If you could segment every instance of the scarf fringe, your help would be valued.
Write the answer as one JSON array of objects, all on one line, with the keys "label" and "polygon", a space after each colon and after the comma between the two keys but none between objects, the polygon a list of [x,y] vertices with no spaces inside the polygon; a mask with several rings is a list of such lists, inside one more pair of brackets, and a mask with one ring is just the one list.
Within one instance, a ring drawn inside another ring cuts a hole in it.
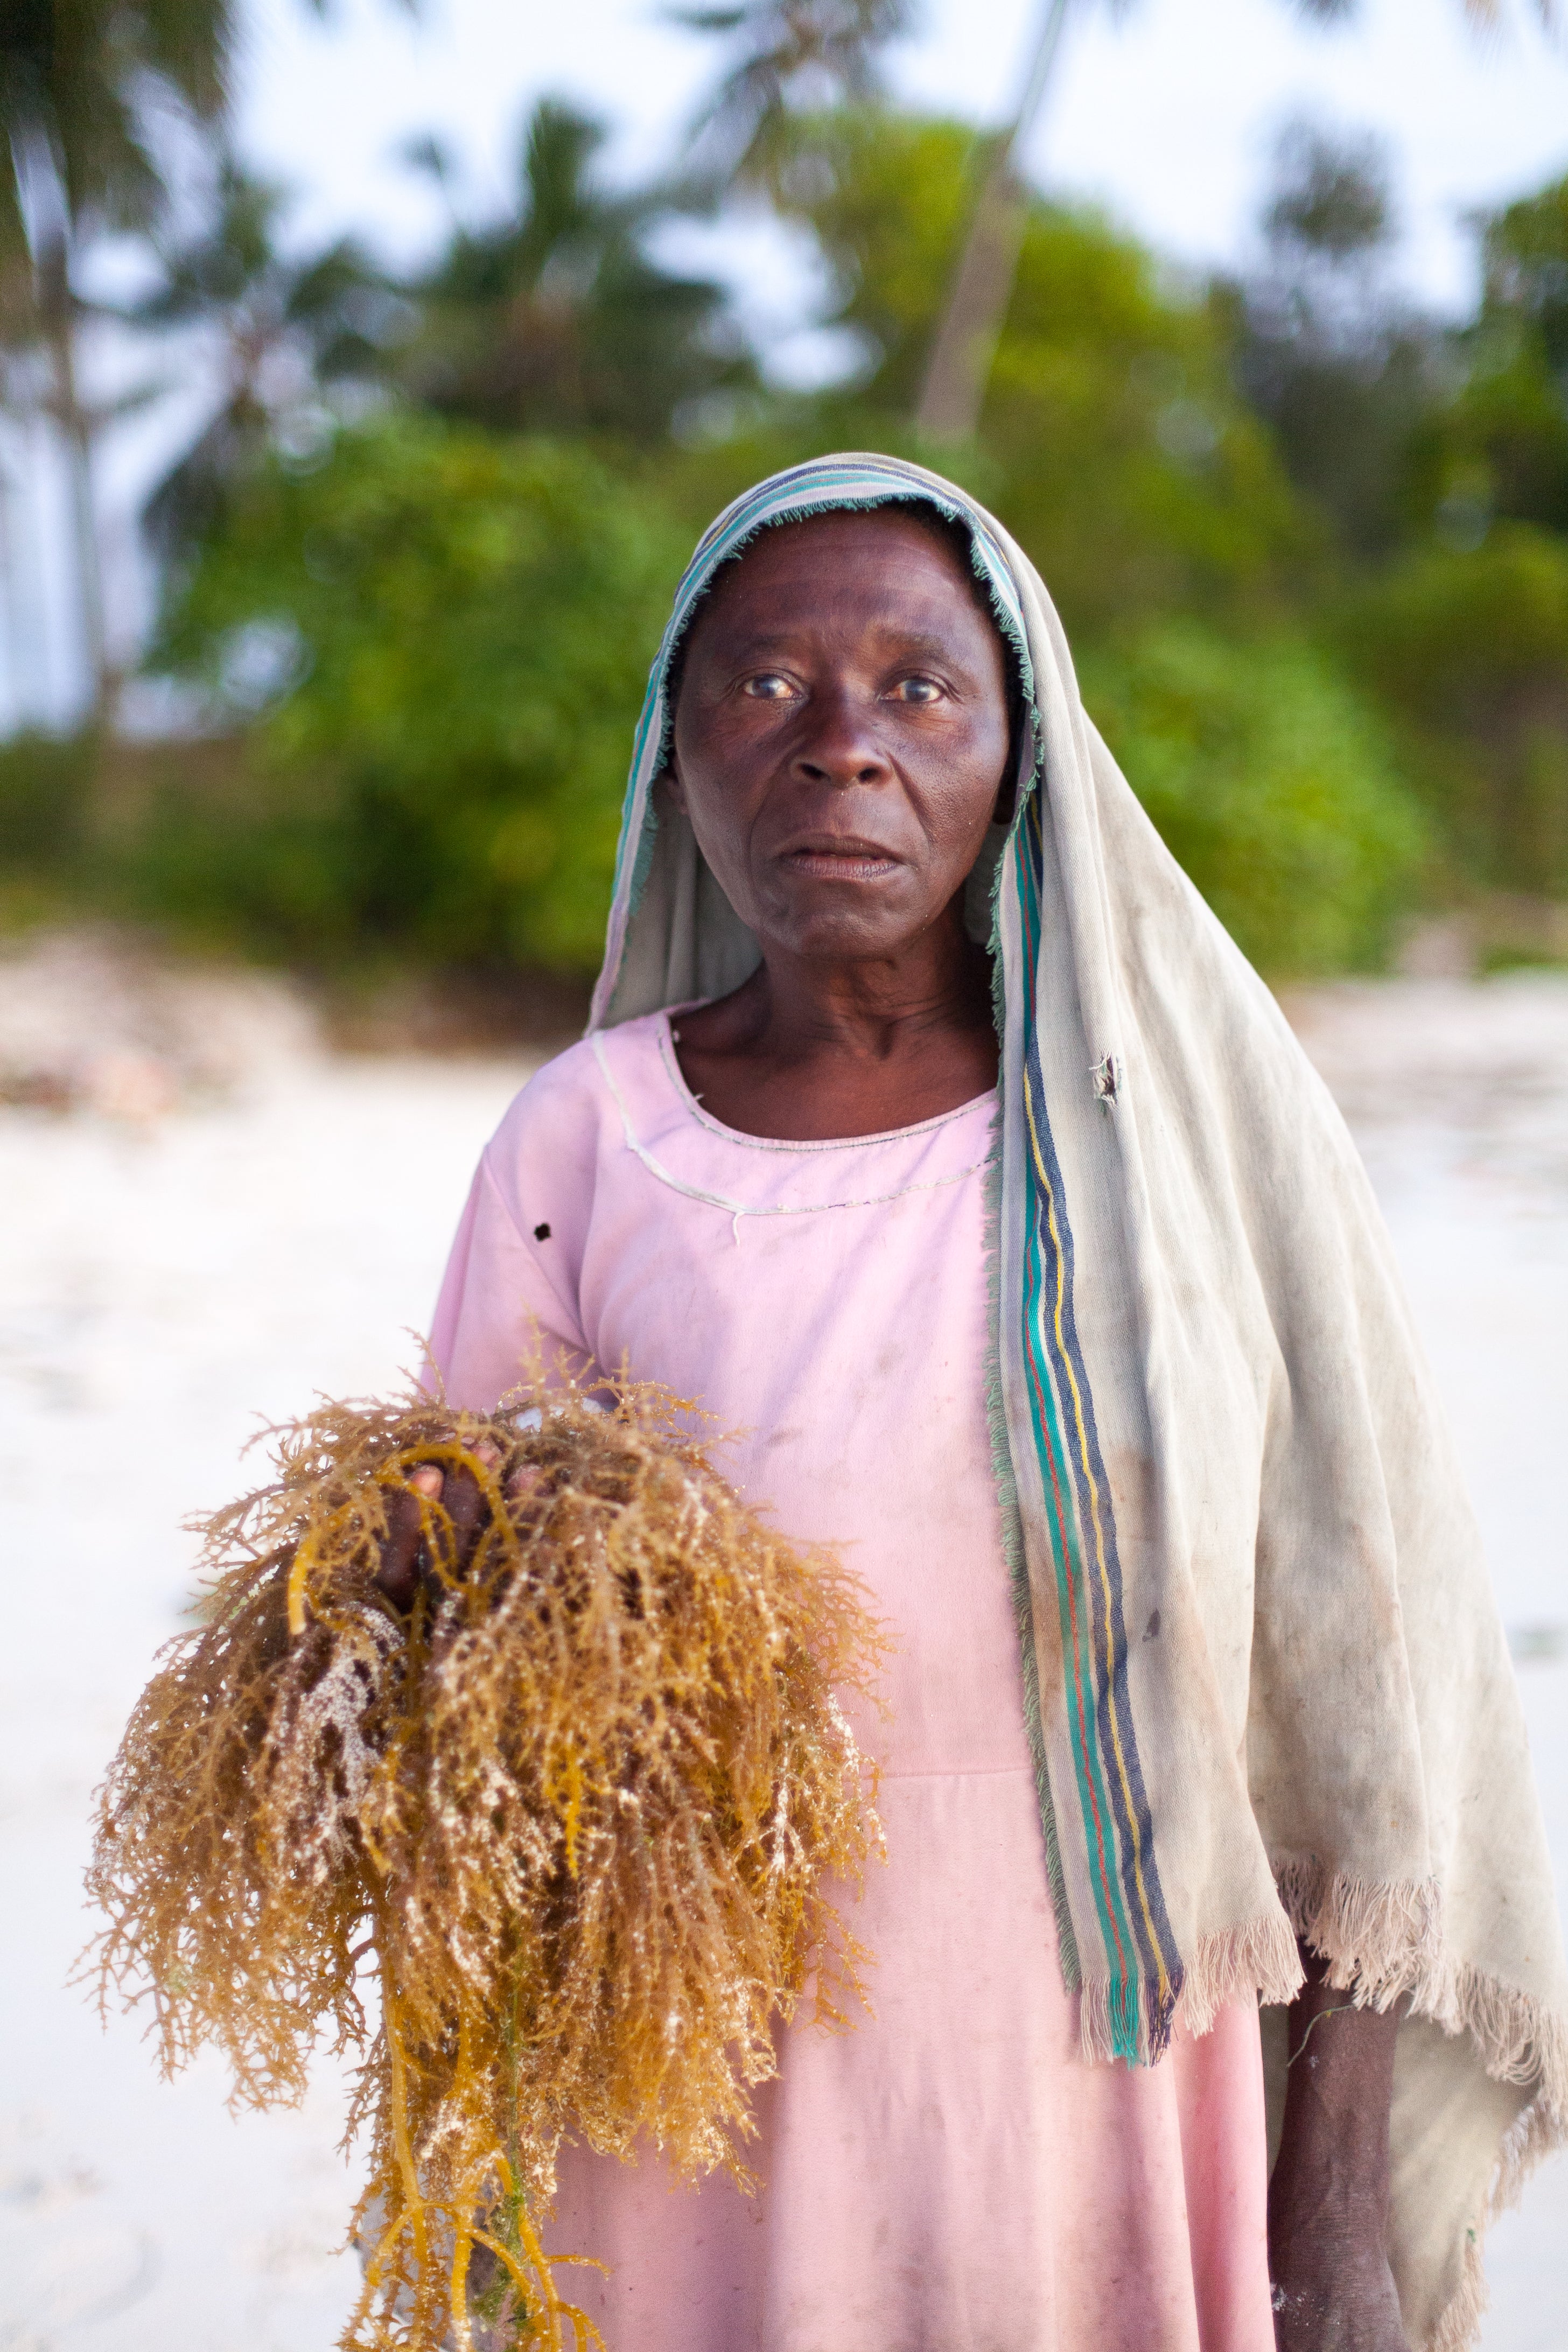
[{"label": "scarf fringe", "polygon": [[1484,2231],[1501,2213],[1517,2203],[1530,2176],[1542,2158],[1561,2147],[1568,2136],[1568,2028],[1556,2017],[1543,2016],[1531,2000],[1468,1968],[1460,1970],[1459,2018],[1453,2031],[1468,2031],[1485,2054],[1488,2073],[1500,2080],[1539,2083],[1538,2092],[1504,2137],[1480,2224],[1466,2237],[1460,2282],[1426,2342],[1426,2352],[1471,2352],[1490,2299],[1484,2266]]},{"label": "scarf fringe", "polygon": [[1149,2063],[1147,2021],[1140,2012],[1136,2051],[1131,2051],[1124,2023],[1119,2021],[1118,2010],[1125,2005],[1125,1993],[1122,1990],[1121,2004],[1112,1998],[1119,1990],[1104,1979],[1093,1979],[1083,1980],[1079,1994],[1080,2053],[1086,2064],[1109,2063],[1121,2058],[1129,2063]]},{"label": "scarf fringe", "polygon": [[1398,1999],[1408,1998],[1416,2013],[1433,2017],[1451,2032],[1458,2027],[1442,2012],[1451,2005],[1450,1971],[1445,1960],[1441,1897],[1436,1882],[1385,1884],[1329,1870],[1314,1857],[1292,1857],[1276,1869],[1279,1895],[1295,1933],[1328,1963],[1328,1982],[1333,1989],[1352,1991],[1356,2004],[1384,2011]]},{"label": "scarf fringe", "polygon": [[[1483,2227],[1517,2201],[1537,2162],[1568,2140],[1568,2019],[1544,2009],[1533,1997],[1467,1962],[1456,1966],[1446,1951],[1440,1889],[1434,1881],[1394,1886],[1329,1871],[1314,1858],[1295,1858],[1280,1866],[1277,1874],[1280,1895],[1296,1933],[1328,1962],[1328,1981],[1361,2004],[1384,2011],[1400,1998],[1450,2035],[1468,2034],[1490,2078],[1533,2089],[1533,2095],[1502,2140],[1482,2220]],[[1461,2281],[1427,2340],[1426,2352],[1465,2352],[1474,2341],[1488,2303],[1480,2227],[1466,2240]]]},{"label": "scarf fringe", "polygon": [[[1296,1858],[1276,1872],[1280,1895],[1295,1933],[1327,1961],[1330,1986],[1351,1992],[1357,2005],[1384,2011],[1397,2000],[1407,1999],[1413,2013],[1429,2019],[1448,2034],[1469,2033],[1491,2078],[1522,2085],[1538,2084],[1537,2097],[1510,2136],[1510,2142],[1529,2116],[1541,2113],[1541,2130],[1561,2135],[1568,2122],[1568,2019],[1542,2008],[1536,1999],[1469,1963],[1455,1964],[1447,1951],[1440,1887],[1435,1881],[1389,1885],[1328,1870],[1314,1858]],[[1510,2168],[1528,2170],[1535,2157],[1530,2134],[1509,2158]]]},{"label": "scarf fringe", "polygon": [[1467,2352],[1476,2340],[1489,2298],[1485,2276],[1483,2249],[1479,2231],[1468,2235],[1464,2250],[1461,2283],[1426,2340],[1426,2352]]},{"label": "scarf fringe", "polygon": [[1279,1907],[1245,1926],[1204,1937],[1189,1964],[1176,2013],[1178,2029],[1195,2039],[1210,2032],[1221,2010],[1233,2002],[1255,1998],[1266,2005],[1288,2005],[1300,1987],[1303,1976],[1295,1933]]},{"label": "scarf fringe", "polygon": [[[1222,2009],[1232,2002],[1258,2000],[1270,2005],[1289,2003],[1303,1980],[1295,1934],[1282,1911],[1276,1907],[1255,1920],[1204,1937],[1187,1965],[1173,2015],[1173,2030],[1194,2040],[1208,2033]],[[1143,2066],[1158,2060],[1169,2040],[1169,2028],[1155,2047],[1147,2004],[1140,2004],[1134,2052],[1125,2010],[1109,1981],[1087,1981],[1080,1991],[1079,2049],[1086,2063],[1107,2063],[1120,2057]]]},{"label": "scarf fringe", "polygon": [[[1446,1954],[1441,1895],[1435,1882],[1390,1885],[1329,1870],[1313,1857],[1285,1862],[1276,1873],[1282,1907],[1249,1923],[1204,1937],[1189,1963],[1175,2013],[1178,2030],[1195,2038],[1207,2032],[1227,2002],[1255,1998],[1266,2005],[1289,2005],[1302,1984],[1298,1937],[1328,1962],[1329,1983],[1380,2012],[1400,1999],[1450,2034],[1468,2033],[1490,2077],[1533,2089],[1533,2095],[1503,2138],[1481,2225],[1466,2240],[1459,2284],[1426,2341],[1425,2352],[1470,2352],[1487,2306],[1482,2228],[1516,2202],[1537,2162],[1568,2140],[1568,2020],[1543,2010],[1534,1998],[1466,1962],[1456,1967]],[[1125,1996],[1102,1979],[1083,1984],[1079,2007],[1079,2047],[1085,2063],[1105,2063],[1131,2054]],[[1141,2009],[1135,2039],[1138,2064],[1155,2059],[1146,2009]]]}]

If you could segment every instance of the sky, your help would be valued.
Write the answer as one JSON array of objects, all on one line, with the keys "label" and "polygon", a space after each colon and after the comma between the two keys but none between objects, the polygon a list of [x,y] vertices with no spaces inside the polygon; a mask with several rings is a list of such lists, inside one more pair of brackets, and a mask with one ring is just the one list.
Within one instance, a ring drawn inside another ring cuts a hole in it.
[{"label": "sky", "polygon": [[[1381,132],[1389,143],[1406,231],[1404,267],[1413,291],[1445,309],[1461,306],[1472,278],[1464,215],[1568,170],[1568,15],[1555,40],[1542,33],[1531,0],[1498,0],[1498,30],[1480,37],[1468,26],[1461,0],[1364,0],[1352,28],[1329,32],[1308,26],[1281,0],[1075,0],[1054,84],[1025,160],[1044,184],[1095,200],[1174,257],[1201,266],[1236,257],[1244,249],[1279,126],[1298,112]],[[401,255],[426,249],[445,218],[441,197],[398,165],[397,148],[413,134],[437,131],[472,166],[468,201],[498,203],[511,184],[518,126],[528,106],[545,91],[567,94],[603,114],[616,131],[610,163],[627,176],[670,162],[715,58],[713,45],[663,20],[658,0],[429,0],[411,16],[392,0],[336,0],[323,23],[296,0],[252,0],[240,71],[240,132],[250,154],[301,190],[300,232],[356,225]],[[904,100],[987,122],[1004,119],[1042,0],[925,0],[915,34],[894,53],[892,82]]]},{"label": "sky", "polygon": [[[1531,0],[1498,0],[1498,28],[1478,37],[1458,0],[1363,0],[1353,26],[1331,33],[1304,25],[1286,0],[1073,0],[1057,73],[1023,159],[1036,181],[1056,192],[1095,202],[1177,263],[1197,269],[1246,259],[1278,132],[1296,116],[1380,135],[1388,147],[1403,234],[1396,266],[1413,298],[1440,311],[1462,312],[1475,287],[1470,215],[1568,171],[1568,0],[1558,0],[1559,33],[1543,33]],[[717,58],[713,45],[670,24],[658,0],[330,0],[319,15],[303,0],[245,0],[236,83],[237,142],[248,161],[297,192],[288,234],[303,248],[353,229],[389,261],[411,262],[434,247],[456,208],[471,216],[497,210],[515,185],[520,125],[539,96],[563,94],[601,115],[611,129],[605,169],[626,181],[673,163]],[[35,625],[5,627],[10,658],[0,664],[0,720],[66,714],[80,682],[72,646],[61,483],[45,451],[8,437],[0,466],[26,487],[0,499],[0,520],[15,551],[5,569],[31,582]],[[900,100],[990,124],[1006,119],[1044,0],[925,0],[913,33],[892,55],[889,79]],[[806,383],[832,369],[837,347],[807,326],[819,288],[807,241],[756,222],[685,232],[670,258],[724,277],[780,381]],[[137,551],[135,513],[147,489],[199,426],[212,381],[196,355],[174,355],[174,386],[104,448],[100,476],[122,647],[129,652],[150,608],[151,581]],[[409,140],[434,131],[451,146],[462,167],[452,200],[399,159]]]}]

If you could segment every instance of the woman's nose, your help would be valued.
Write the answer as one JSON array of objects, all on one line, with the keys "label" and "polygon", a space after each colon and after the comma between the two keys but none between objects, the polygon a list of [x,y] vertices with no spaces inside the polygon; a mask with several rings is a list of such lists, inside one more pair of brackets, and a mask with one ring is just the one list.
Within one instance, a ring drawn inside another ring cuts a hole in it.
[{"label": "woman's nose", "polygon": [[800,781],[842,788],[883,782],[892,774],[891,763],[878,740],[872,711],[848,692],[815,697],[809,708],[807,722],[790,764],[792,772]]}]

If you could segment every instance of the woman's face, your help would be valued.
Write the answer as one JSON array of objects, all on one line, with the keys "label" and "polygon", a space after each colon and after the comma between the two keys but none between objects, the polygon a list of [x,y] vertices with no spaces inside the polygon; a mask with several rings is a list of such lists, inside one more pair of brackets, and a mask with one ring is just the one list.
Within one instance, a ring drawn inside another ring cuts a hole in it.
[{"label": "woman's face", "polygon": [[674,792],[726,897],[763,942],[812,959],[875,959],[899,952],[945,915],[975,860],[1008,772],[1007,677],[1001,642],[957,553],[904,510],[838,511],[766,530],[721,577],[694,622],[678,700],[671,765]]}]

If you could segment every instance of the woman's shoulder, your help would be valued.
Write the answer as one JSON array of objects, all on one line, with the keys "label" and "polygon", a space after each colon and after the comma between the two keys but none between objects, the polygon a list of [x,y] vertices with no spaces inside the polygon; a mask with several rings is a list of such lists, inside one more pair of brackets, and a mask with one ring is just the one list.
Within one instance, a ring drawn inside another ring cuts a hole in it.
[{"label": "woman's shoulder", "polygon": [[512,1197],[531,1189],[533,1171],[549,1171],[553,1191],[563,1178],[592,1187],[593,1168],[604,1145],[621,1140],[626,1089],[636,1086],[643,1067],[658,1072],[660,1013],[625,1024],[611,1032],[593,1032],[539,1066],[511,1100],[485,1150],[485,1166],[510,1204],[521,1214],[526,1203]]},{"label": "woman's shoulder", "polygon": [[653,1013],[608,1030],[594,1030],[538,1066],[512,1099],[497,1130],[497,1138],[518,1139],[546,1127],[556,1131],[595,1124],[617,1092],[610,1071],[633,1073],[640,1062],[657,1066],[664,1014]]}]

